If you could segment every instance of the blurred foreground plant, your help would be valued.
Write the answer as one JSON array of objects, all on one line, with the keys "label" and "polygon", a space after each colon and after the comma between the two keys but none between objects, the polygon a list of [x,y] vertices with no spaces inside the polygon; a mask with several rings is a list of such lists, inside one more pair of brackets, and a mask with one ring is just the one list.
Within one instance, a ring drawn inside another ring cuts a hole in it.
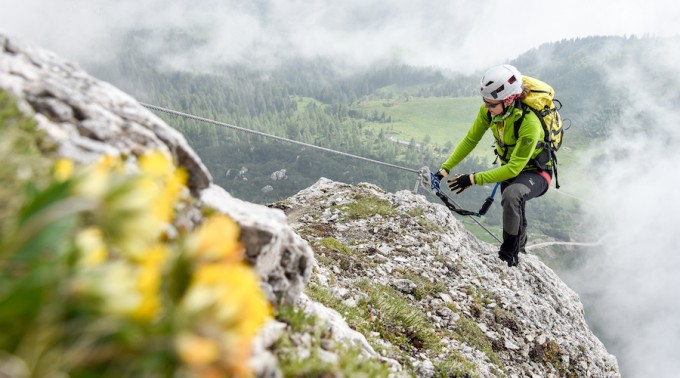
[{"label": "blurred foreground plant", "polygon": [[5,163],[0,169],[0,201],[7,205],[0,215],[0,376],[18,377],[41,376],[104,377],[174,376],[201,377],[251,375],[247,365],[251,340],[272,311],[259,287],[258,277],[242,260],[238,225],[228,217],[218,214],[210,216],[195,231],[174,226],[178,212],[191,205],[191,198],[185,186],[187,175],[162,152],[150,152],[138,160],[104,157],[95,165],[78,167],[70,160],[60,160],[53,165],[34,147],[39,138],[31,121],[23,119],[5,93],[0,91],[0,155]]}]

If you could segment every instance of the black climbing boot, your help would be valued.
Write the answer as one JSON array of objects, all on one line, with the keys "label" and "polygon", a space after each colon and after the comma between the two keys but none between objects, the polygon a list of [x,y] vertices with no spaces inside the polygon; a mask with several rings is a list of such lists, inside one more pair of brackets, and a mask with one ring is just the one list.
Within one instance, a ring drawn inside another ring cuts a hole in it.
[{"label": "black climbing boot", "polygon": [[516,235],[511,235],[504,231],[503,234],[503,243],[502,243],[498,254],[499,258],[507,263],[508,267],[516,266],[519,264],[519,260],[520,236]]}]

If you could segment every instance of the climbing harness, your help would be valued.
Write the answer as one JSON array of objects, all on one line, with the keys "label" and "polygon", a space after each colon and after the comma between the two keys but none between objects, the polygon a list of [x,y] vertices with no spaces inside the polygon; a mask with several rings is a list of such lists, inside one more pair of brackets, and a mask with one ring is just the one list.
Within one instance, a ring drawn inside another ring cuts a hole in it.
[{"label": "climbing harness", "polygon": [[[421,179],[421,184],[424,188],[438,197],[450,211],[463,216],[474,216],[479,217],[485,215],[494,201],[495,194],[501,183],[496,183],[489,197],[486,198],[479,211],[475,212],[461,208],[458,204],[440,189],[440,180],[430,171],[428,167],[422,167],[420,171]],[[472,220],[483,229],[497,241],[501,244],[501,240],[498,238],[475,218],[471,217],[470,219]]]}]

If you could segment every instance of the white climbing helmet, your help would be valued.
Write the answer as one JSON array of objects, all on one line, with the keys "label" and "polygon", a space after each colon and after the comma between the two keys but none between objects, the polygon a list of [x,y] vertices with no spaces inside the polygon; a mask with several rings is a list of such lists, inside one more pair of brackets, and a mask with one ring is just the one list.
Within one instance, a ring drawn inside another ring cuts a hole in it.
[{"label": "white climbing helmet", "polygon": [[504,64],[489,68],[482,77],[481,82],[481,87],[480,91],[482,96],[487,99],[496,100],[504,100],[512,95],[518,94],[522,94],[522,77],[519,71],[513,66],[508,64]]}]

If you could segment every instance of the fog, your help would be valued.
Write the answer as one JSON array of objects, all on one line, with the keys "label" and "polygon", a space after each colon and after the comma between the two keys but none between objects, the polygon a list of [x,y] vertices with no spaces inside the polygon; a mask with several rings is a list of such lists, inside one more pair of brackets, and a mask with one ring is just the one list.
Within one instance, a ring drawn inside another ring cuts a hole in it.
[{"label": "fog", "polygon": [[[438,0],[422,3],[410,1],[359,0],[306,2],[298,0],[266,1],[205,0],[177,1],[1,0],[0,31],[48,48],[83,65],[109,61],[121,50],[125,34],[132,29],[171,30],[187,31],[204,37],[204,46],[188,51],[168,52],[161,39],[148,41],[147,51],[163,56],[167,66],[180,69],[209,70],[215,64],[240,62],[267,68],[292,57],[328,58],[353,68],[385,62],[441,67],[467,74],[506,61],[544,43],[594,35],[668,36],[677,34],[680,5],[661,1],[630,2],[581,0],[559,3],[532,0],[523,2]],[[610,234],[605,247],[589,249],[590,258],[567,278],[586,304],[588,321],[618,359],[625,377],[671,377],[679,371],[680,315],[680,203],[675,195],[680,181],[680,126],[680,73],[678,47],[660,46],[644,59],[608,67],[611,87],[635,100],[634,105],[624,111],[610,140],[584,155],[584,180],[590,184],[578,195],[588,200],[586,208],[602,233]],[[658,70],[669,73],[667,82],[654,84],[643,79],[646,72]]]},{"label": "fog", "polygon": [[[676,194],[680,179],[680,128],[678,124],[680,109],[677,104],[680,99],[680,52],[676,46],[657,45],[645,55],[609,68],[610,87],[633,100],[633,105],[625,110],[620,119],[614,120],[615,128],[611,138],[585,155],[583,174],[591,185],[581,195],[590,200],[586,208],[599,228],[599,233],[609,235],[604,246],[588,251],[590,258],[568,279],[586,304],[588,321],[607,344],[608,350],[616,355],[625,377],[673,377],[680,371],[679,347],[680,341],[680,247],[680,203]],[[655,83],[648,80],[651,71],[666,73],[663,80]]]},{"label": "fog", "polygon": [[70,0],[53,1],[39,0],[1,0],[0,30],[19,36],[81,63],[110,59],[118,50],[126,32],[132,29],[183,30],[205,37],[205,43],[201,48],[171,53],[165,52],[163,40],[149,41],[148,51],[164,55],[164,62],[175,68],[209,70],[212,64],[237,62],[266,67],[291,57],[325,57],[349,66],[366,66],[380,62],[400,62],[421,66],[436,66],[467,73],[505,61],[543,43],[593,35],[648,35],[665,36],[677,33],[676,21],[680,15],[680,6],[659,1],[629,2],[575,0],[565,4],[531,0],[512,5],[500,0],[488,1],[438,0],[422,3],[410,1],[360,0],[335,1],[321,0],[311,2],[296,0],[267,1],[207,0],[184,1],[174,0],[120,0],[116,1]]}]

